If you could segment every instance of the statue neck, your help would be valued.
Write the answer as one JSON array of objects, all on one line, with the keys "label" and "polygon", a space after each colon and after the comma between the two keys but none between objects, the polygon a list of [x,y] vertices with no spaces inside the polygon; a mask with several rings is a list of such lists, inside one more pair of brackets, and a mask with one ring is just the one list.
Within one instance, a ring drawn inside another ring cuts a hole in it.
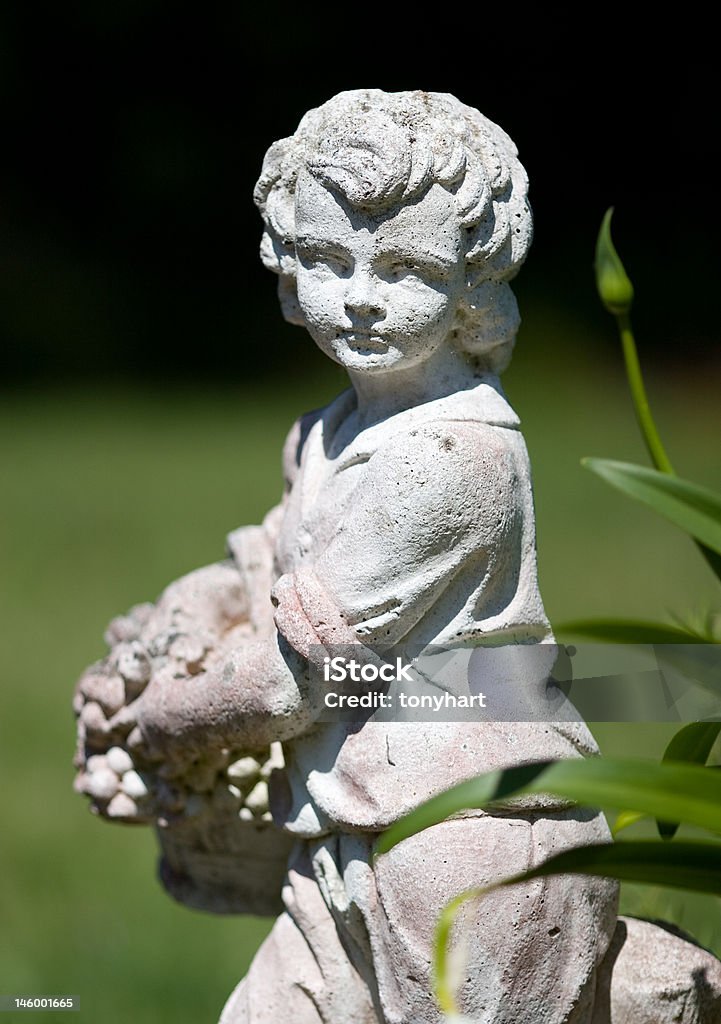
[{"label": "statue neck", "polygon": [[478,382],[478,376],[466,358],[453,347],[447,344],[441,346],[423,362],[375,374],[348,371],[357,400],[356,415],[360,429],[410,408],[474,387]]}]

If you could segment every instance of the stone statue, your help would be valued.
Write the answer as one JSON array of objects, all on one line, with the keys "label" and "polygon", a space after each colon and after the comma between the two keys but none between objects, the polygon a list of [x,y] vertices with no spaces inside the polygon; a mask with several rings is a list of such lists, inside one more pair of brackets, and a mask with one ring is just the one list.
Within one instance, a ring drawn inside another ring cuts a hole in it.
[{"label": "stone statue", "polygon": [[[528,459],[518,420],[497,379],[509,360],[520,318],[509,283],[523,262],[532,235],[526,176],[509,136],[482,115],[446,94],[360,90],[340,94],[304,117],[295,135],[270,147],[254,196],[265,223],[261,259],[277,276],[285,318],[306,328],[323,353],[346,369],[352,386],[325,408],[297,420],[284,449],[285,494],[261,524],[230,533],[227,558],[171,584],[155,605],[140,605],[108,627],[109,656],[85,672],[76,694],[79,735],[77,788],[110,820],[154,823],[162,847],[161,878],[171,894],[189,905],[219,912],[278,913],[278,921],[222,1013],[222,1024],[292,1021],[296,1024],[429,1024],[441,1019],[430,991],[431,936],[440,908],[461,891],[520,870],[565,847],[609,838],[604,817],[546,798],[530,799],[496,814],[473,812],[428,829],[372,863],[377,834],[431,794],[481,771],[531,760],[594,754],[596,746],[583,722],[329,722],[319,717],[318,658],[345,644],[365,649],[381,644],[554,647],[537,586],[533,510]],[[651,1016],[639,1017],[629,971],[611,970],[611,961],[639,961],[619,936],[615,883],[564,876],[496,892],[465,917],[473,939],[459,999],[469,1019],[497,1024],[597,1024],[677,1019],[655,989],[644,1002]],[[674,989],[689,1005],[721,1006],[718,964],[712,956],[663,932],[680,957]]]}]

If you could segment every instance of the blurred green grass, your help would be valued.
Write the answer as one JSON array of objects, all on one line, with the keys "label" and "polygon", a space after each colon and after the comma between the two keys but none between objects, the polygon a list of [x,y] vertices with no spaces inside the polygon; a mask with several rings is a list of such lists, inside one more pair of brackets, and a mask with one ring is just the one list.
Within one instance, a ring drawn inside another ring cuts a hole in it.
[{"label": "blurred green grass", "polygon": [[[277,386],[148,391],[106,386],[96,392],[27,391],[4,395],[0,409],[2,496],[0,611],[3,643],[0,731],[2,786],[0,993],[76,993],[82,1000],[81,1022],[213,1021],[270,925],[250,918],[213,918],[173,905],[154,878],[155,846],[151,833],[96,823],[72,791],[73,724],[70,705],[73,682],[85,665],[103,652],[102,632],[110,617],[134,603],[156,597],[167,581],[222,556],[224,535],[237,525],[258,521],[280,494],[280,450],[286,431],[298,413],[327,401],[344,385],[332,369],[313,380],[291,376]],[[619,360],[591,356],[575,326],[554,312],[535,311],[526,325],[504,384],[522,418],[535,476],[541,587],[552,621],[598,614],[665,616],[670,608],[683,614],[719,603],[719,590],[689,541],[674,529],[606,488],[578,465],[584,454],[644,461]],[[648,381],[661,430],[680,473],[713,486],[721,483],[717,386],[713,379],[675,371]],[[717,901],[628,886],[623,907],[648,917],[669,917],[721,954],[721,918]],[[670,728],[638,724],[596,727],[604,752],[660,756]]]}]

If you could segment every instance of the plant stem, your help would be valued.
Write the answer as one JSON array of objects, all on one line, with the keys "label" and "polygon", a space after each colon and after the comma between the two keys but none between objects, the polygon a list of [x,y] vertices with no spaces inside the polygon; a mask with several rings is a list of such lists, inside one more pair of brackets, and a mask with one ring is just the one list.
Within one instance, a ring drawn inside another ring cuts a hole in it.
[{"label": "plant stem", "polygon": [[[627,374],[637,420],[653,464],[657,470],[672,475],[676,474],[663,445],[651,412],[639,360],[633,331],[628,311],[615,314],[621,339]],[[698,541],[694,541],[717,578],[721,581],[721,556]]]},{"label": "plant stem", "polygon": [[651,412],[638,357],[633,331],[628,312],[623,312],[616,315],[621,338],[628,379],[637,419],[653,464],[657,470],[670,474],[675,473],[661,440]]}]

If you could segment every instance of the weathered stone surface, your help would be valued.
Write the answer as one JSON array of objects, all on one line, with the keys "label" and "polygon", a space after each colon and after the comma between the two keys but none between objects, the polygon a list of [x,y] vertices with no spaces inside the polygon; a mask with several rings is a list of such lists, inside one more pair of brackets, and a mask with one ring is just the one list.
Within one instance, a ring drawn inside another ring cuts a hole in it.
[{"label": "weathered stone surface", "polygon": [[721,1022],[721,962],[713,955],[662,924],[621,916],[600,972],[599,995],[592,1024],[714,1024]]},{"label": "weathered stone surface", "polygon": [[[538,590],[530,467],[518,420],[497,379],[509,361],[519,320],[509,283],[524,260],[532,234],[526,176],[506,133],[449,95],[361,90],[342,94],[305,116],[294,136],[271,146],[254,194],[264,222],[261,259],[278,275],[282,312],[348,373],[351,387],[325,408],[298,419],[284,445],[284,496],[260,526],[241,527],[228,537],[228,558],[171,584],[155,605],[139,605],[109,627],[110,654],[79,682],[75,705],[79,720],[79,784],[97,812],[115,820],[154,822],[162,849],[161,876],[170,893],[186,904],[219,912],[283,913],[223,1012],[222,1024],[287,1020],[328,1024],[433,1024],[441,1020],[430,987],[432,929],[442,906],[462,889],[487,883],[570,846],[609,839],[604,819],[539,796],[494,815],[472,812],[427,830],[374,863],[373,844],[379,831],[431,794],[485,770],[542,758],[585,756],[597,750],[584,723],[514,721],[325,723],[316,669],[334,645],[506,645],[552,651],[553,639]],[[628,1014],[636,962],[634,936],[618,953],[616,986],[606,956],[616,926],[616,885],[605,880],[557,878],[495,893],[483,905],[467,907],[462,924],[470,948],[459,1000],[469,1020],[499,1024],[608,1024],[602,1013]],[[657,962],[644,1007],[652,1007],[668,977]],[[545,686],[547,667],[522,675],[530,695]]]}]

